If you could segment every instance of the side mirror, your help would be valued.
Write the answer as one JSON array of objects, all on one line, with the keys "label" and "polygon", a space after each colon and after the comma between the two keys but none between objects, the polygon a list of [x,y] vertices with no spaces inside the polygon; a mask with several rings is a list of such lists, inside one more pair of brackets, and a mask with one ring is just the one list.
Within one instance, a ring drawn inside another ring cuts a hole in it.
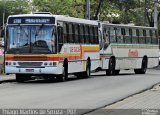
[{"label": "side mirror", "polygon": [[0,35],[0,37],[4,37],[4,30],[1,30]]}]

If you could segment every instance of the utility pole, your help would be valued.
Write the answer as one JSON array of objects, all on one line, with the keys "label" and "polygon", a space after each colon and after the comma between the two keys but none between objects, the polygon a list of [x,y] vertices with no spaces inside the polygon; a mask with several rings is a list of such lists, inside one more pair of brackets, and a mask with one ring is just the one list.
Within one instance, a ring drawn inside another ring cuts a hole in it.
[{"label": "utility pole", "polygon": [[98,20],[97,19],[99,20],[99,16],[100,9],[103,3],[103,0],[100,0],[98,6],[94,19],[94,20]]},{"label": "utility pole", "polygon": [[158,0],[153,0],[154,2],[154,28],[158,28],[158,9],[157,11],[158,4]]},{"label": "utility pole", "polygon": [[146,26],[146,21],[147,9],[147,0],[145,0],[144,7],[144,26]]},{"label": "utility pole", "polygon": [[85,18],[89,20],[90,20],[90,0],[86,0],[85,3],[86,1],[86,14]]},{"label": "utility pole", "polygon": [[3,31],[5,27],[5,12],[6,2],[7,1],[3,0]]}]

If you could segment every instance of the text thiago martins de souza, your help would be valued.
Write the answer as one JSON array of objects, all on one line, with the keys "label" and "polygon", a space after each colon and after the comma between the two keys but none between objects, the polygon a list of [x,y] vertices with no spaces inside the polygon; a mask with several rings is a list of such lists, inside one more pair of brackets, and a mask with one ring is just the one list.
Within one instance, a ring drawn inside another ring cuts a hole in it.
[{"label": "text thiago martins de souza", "polygon": [[0,111],[0,115],[75,115],[77,114],[77,110],[75,109],[1,109]]}]

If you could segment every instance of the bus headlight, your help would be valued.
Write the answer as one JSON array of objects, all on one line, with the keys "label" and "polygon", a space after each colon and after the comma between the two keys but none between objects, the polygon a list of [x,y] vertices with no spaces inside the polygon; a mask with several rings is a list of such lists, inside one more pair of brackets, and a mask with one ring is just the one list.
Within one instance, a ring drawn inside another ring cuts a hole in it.
[{"label": "bus headlight", "polygon": [[15,62],[5,62],[5,65],[8,66],[16,66],[18,64]]},{"label": "bus headlight", "polygon": [[49,66],[52,66],[52,62],[49,62]]},{"label": "bus headlight", "polygon": [[49,64],[46,62],[43,64],[46,66]]},{"label": "bus headlight", "polygon": [[46,66],[55,66],[53,67],[57,66],[57,62],[44,62],[43,65]]},{"label": "bus headlight", "polygon": [[12,63],[10,62],[8,62],[8,64],[10,67]]},{"label": "bus headlight", "polygon": [[57,66],[57,63],[55,62],[53,62],[53,66]]},{"label": "bus headlight", "polygon": [[5,65],[8,66],[9,65],[8,62],[5,62]]},{"label": "bus headlight", "polygon": [[16,62],[13,62],[14,67],[16,64]]}]

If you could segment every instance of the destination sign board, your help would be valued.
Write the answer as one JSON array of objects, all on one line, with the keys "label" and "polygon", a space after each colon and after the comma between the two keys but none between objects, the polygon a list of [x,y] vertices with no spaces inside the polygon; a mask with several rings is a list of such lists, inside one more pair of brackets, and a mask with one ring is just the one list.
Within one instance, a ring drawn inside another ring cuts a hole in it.
[{"label": "destination sign board", "polygon": [[55,18],[53,17],[9,17],[8,22],[8,24],[55,24]]}]

